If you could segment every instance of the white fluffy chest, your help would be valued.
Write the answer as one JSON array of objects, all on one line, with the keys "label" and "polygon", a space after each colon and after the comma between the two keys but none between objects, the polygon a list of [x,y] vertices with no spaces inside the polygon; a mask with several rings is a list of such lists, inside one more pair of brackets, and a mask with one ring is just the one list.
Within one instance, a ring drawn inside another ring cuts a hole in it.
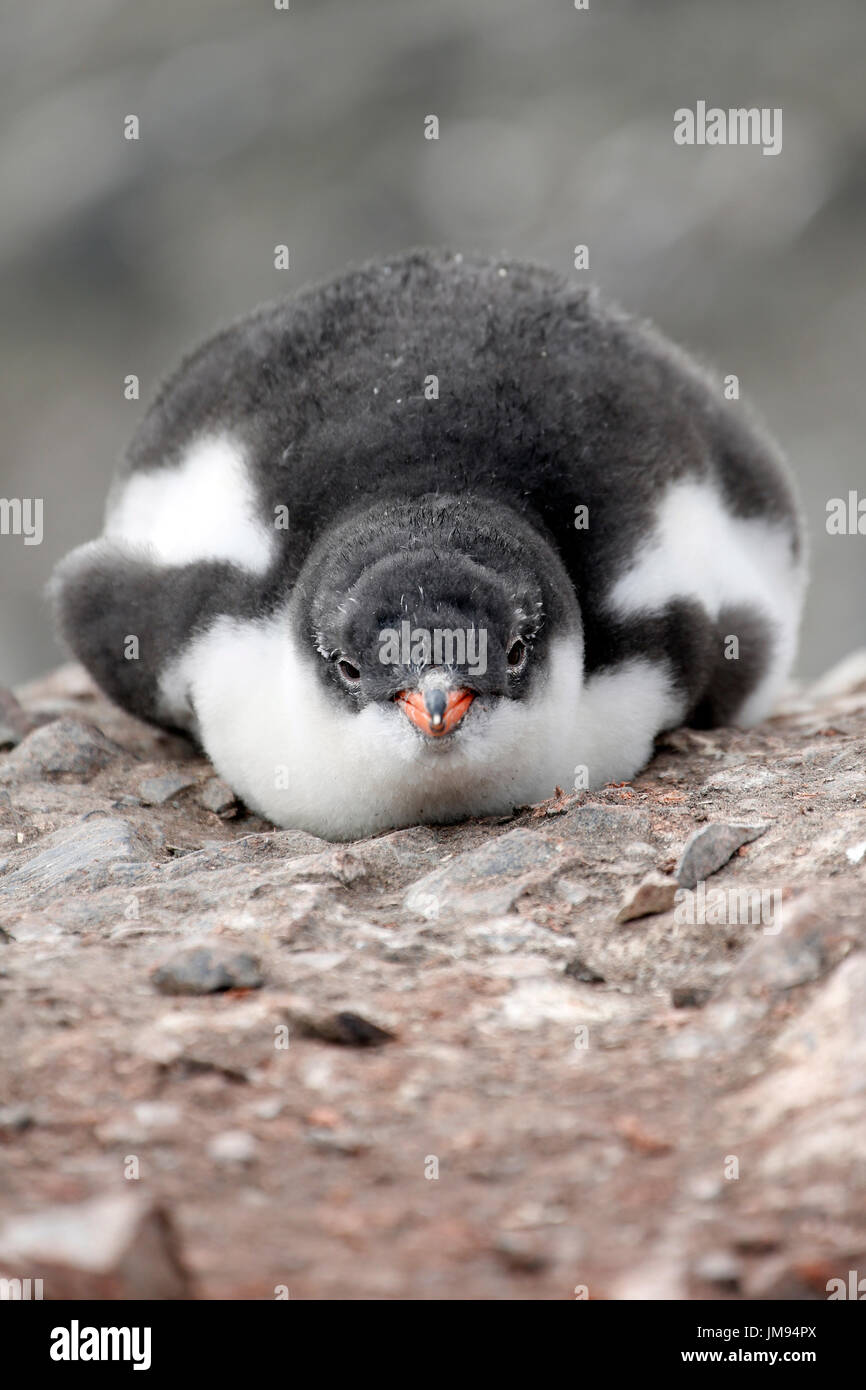
[{"label": "white fluffy chest", "polygon": [[556,784],[571,784],[581,677],[580,645],[563,641],[556,645],[542,690],[534,699],[487,704],[479,696],[460,730],[444,744],[426,745],[396,705],[370,704],[358,713],[338,706],[318,681],[308,658],[297,653],[285,616],[254,624],[221,617],[163,678],[167,715],[187,691],[195,710],[199,737],[218,771],[253,808],[279,825],[300,827],[332,839],[346,839],[401,825],[510,811],[512,807],[552,796]]}]

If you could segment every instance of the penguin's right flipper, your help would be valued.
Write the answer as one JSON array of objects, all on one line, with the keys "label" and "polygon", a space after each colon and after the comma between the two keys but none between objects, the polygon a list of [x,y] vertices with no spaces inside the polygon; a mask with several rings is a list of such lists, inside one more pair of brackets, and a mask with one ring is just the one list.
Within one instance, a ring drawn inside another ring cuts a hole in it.
[{"label": "penguin's right flipper", "polygon": [[196,733],[194,711],[183,689],[166,689],[161,679],[195,633],[221,612],[236,612],[245,605],[238,602],[238,572],[234,567],[218,561],[172,566],[155,563],[145,547],[132,547],[101,538],[75,549],[58,567],[48,589],[61,635],[74,655],[86,666],[102,690],[115,702],[143,720]]}]

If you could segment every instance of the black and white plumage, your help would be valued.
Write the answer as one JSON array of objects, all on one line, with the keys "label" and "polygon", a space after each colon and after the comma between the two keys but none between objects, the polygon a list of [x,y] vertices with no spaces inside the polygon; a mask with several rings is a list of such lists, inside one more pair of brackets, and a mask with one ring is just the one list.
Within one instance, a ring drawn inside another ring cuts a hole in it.
[{"label": "black and white plumage", "polygon": [[[631,778],[649,758],[656,733],[678,724],[753,723],[768,714],[793,660],[804,584],[803,542],[793,487],[775,449],[701,369],[654,331],[551,272],[529,265],[422,250],[365,267],[243,318],[189,355],[147,412],[110,494],[104,535],[67,556],[55,578],[56,603],[63,636],[109,696],[144,719],[190,731],[247,804],[275,822],[340,840],[404,824],[507,811],[584,779],[591,787]],[[418,649],[383,654],[383,632],[484,632],[485,662]]]}]

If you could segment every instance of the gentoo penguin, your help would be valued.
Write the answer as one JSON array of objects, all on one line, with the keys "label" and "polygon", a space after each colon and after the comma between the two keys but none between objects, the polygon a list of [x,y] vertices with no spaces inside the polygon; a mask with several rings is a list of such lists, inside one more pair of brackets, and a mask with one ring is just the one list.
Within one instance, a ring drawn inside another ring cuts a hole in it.
[{"label": "gentoo penguin", "polygon": [[394,827],[509,811],[568,789],[631,779],[648,761],[656,734],[677,725],[752,724],[768,714],[793,661],[804,581],[802,528],[791,482],[775,448],[712,378],[650,327],[602,303],[596,293],[530,264],[434,251],[416,251],[368,265],[242,318],[188,356],[146,413],[110,493],[104,535],[64,559],[53,584],[64,639],[110,697],[145,720],[190,732],[247,805],[275,823],[343,840]]}]

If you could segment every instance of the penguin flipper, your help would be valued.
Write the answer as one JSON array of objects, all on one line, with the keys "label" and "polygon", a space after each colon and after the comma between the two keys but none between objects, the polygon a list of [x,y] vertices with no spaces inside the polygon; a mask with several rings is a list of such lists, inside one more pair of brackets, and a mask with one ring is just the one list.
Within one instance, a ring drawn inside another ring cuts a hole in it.
[{"label": "penguin flipper", "polygon": [[124,709],[148,722],[197,734],[195,713],[186,690],[163,680],[174,658],[181,653],[195,634],[220,612],[238,610],[238,572],[221,561],[172,566],[154,562],[145,546],[133,547],[103,538],[78,547],[60,563],[48,588],[61,636],[75,657],[86,667],[105,694]]}]

